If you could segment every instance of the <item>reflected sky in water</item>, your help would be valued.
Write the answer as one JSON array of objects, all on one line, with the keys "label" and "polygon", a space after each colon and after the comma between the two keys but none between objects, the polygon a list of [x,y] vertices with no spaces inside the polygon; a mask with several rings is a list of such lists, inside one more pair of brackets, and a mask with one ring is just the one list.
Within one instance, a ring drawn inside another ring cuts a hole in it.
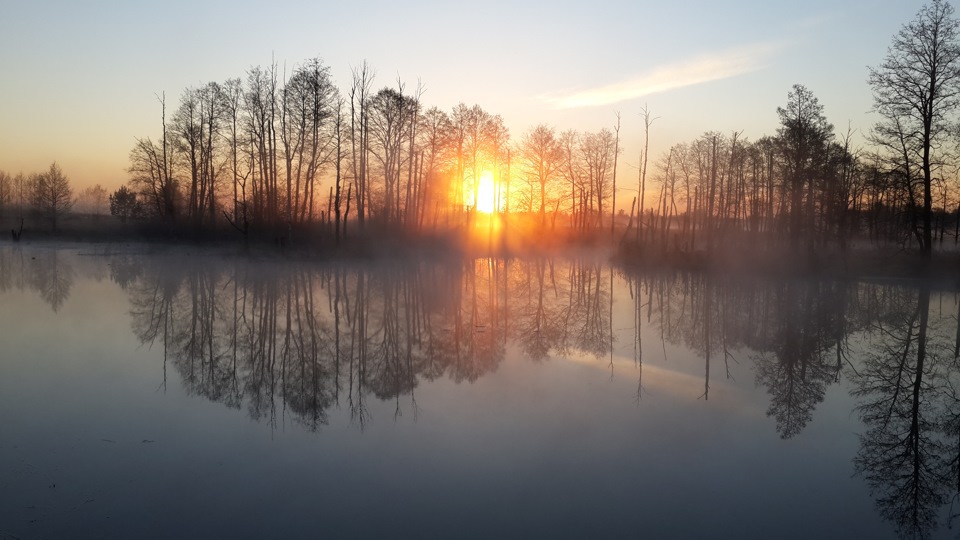
[{"label": "reflected sky in water", "polygon": [[204,253],[149,253],[137,247],[64,249],[4,246],[0,248],[0,484],[0,538],[121,537],[455,537],[848,538],[949,537],[950,508],[960,487],[960,386],[957,382],[958,309],[955,292],[908,283],[856,283],[719,278],[688,274],[626,275],[597,259],[567,259],[352,262],[299,262]]}]

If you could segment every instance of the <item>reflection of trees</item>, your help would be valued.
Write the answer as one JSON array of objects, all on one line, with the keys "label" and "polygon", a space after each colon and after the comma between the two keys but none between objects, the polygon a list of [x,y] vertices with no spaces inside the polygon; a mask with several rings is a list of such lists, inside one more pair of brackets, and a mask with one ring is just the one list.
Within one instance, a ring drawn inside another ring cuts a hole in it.
[{"label": "reflection of trees", "polygon": [[43,300],[49,304],[54,311],[59,311],[68,297],[74,280],[74,270],[63,254],[55,250],[47,252],[40,252],[35,259],[31,258],[31,270],[30,285],[38,292]]},{"label": "reflection of trees", "polygon": [[36,292],[56,313],[63,305],[69,296],[75,277],[75,270],[65,253],[57,250],[35,250],[28,256],[19,248],[0,250],[0,291],[14,288],[21,290],[28,288]]},{"label": "reflection of trees", "polygon": [[16,288],[22,288],[22,284],[17,284],[17,277],[21,277],[25,274],[23,272],[24,260],[22,250],[16,249],[0,248],[0,292],[2,292]]},{"label": "reflection of trees", "polygon": [[[618,290],[606,265],[583,261],[477,259],[465,262],[397,262],[383,266],[272,264],[227,259],[214,269],[201,258],[174,261],[117,255],[109,260],[110,276],[130,294],[133,330],[141,341],[162,350],[164,379],[171,366],[188,391],[273,423],[289,417],[313,430],[327,424],[330,408],[343,406],[361,426],[370,419],[367,399],[393,401],[398,415],[408,406],[417,414],[416,393],[420,381],[443,378],[470,383],[497,369],[511,344],[530,360],[543,361],[556,354],[585,354],[601,358],[612,352],[614,329],[631,324],[613,321],[613,296],[628,293],[634,304],[623,314],[634,318],[634,354],[639,367],[644,356],[640,327],[653,337],[654,357],[669,343],[685,346],[704,361],[704,398],[709,397],[711,376],[738,376],[737,356],[751,350],[756,380],[769,393],[769,414],[782,438],[797,436],[808,425],[831,384],[849,377],[865,429],[854,465],[873,490],[881,514],[895,524],[903,536],[925,537],[936,527],[947,502],[960,500],[960,326],[955,315],[960,307],[931,292],[898,285],[807,280],[762,281],[674,272],[625,276]],[[0,248],[0,290],[33,290],[56,310],[66,301],[75,274],[86,276],[83,264],[56,250],[23,251]]]},{"label": "reflection of trees", "polygon": [[881,514],[894,523],[903,537],[924,538],[937,526],[938,516],[947,501],[951,485],[960,492],[957,463],[958,405],[956,379],[950,375],[957,370],[949,353],[951,345],[946,331],[930,321],[930,289],[925,285],[919,292],[912,293],[893,309],[878,314],[873,332],[874,344],[858,377],[855,393],[860,399],[859,411],[867,430],[861,437],[861,447],[855,460],[857,471],[865,477],[872,489]]},{"label": "reflection of trees", "polygon": [[772,400],[766,414],[775,418],[778,432],[785,439],[799,434],[811,419],[816,406],[823,401],[827,386],[836,378],[837,368],[828,362],[828,349],[835,347],[842,352],[842,345],[837,343],[835,329],[843,328],[844,312],[846,307],[842,286],[831,284],[786,282],[779,287],[773,300],[776,307],[770,314],[770,336],[762,336],[758,348],[761,352],[756,361],[756,381],[767,388]]},{"label": "reflection of trees", "polygon": [[639,295],[635,298],[638,326],[643,317],[641,306],[645,308],[645,318],[660,327],[662,341],[683,345],[704,359],[704,400],[709,398],[712,363],[720,361],[723,375],[733,379],[736,351],[747,349],[755,351],[756,381],[767,388],[771,398],[768,415],[775,419],[778,433],[785,439],[797,435],[809,422],[816,407],[823,400],[828,385],[837,380],[846,352],[848,335],[857,327],[860,317],[856,314],[859,304],[851,286],[840,283],[796,280],[762,283],[755,280],[746,281],[701,274],[677,274],[638,277],[635,289],[647,291],[646,298]]},{"label": "reflection of trees", "polygon": [[562,343],[565,326],[563,316],[567,312],[557,301],[560,297],[556,276],[554,262],[543,258],[539,258],[522,266],[523,274],[513,296],[519,296],[522,301],[517,307],[518,316],[515,328],[515,334],[522,350],[526,356],[535,361],[546,360],[552,351],[557,349]]},{"label": "reflection of trees", "polygon": [[[725,318],[726,306],[736,296],[724,293],[725,289],[718,286],[714,278],[704,275],[682,274],[655,274],[646,276],[634,276],[635,302],[635,327],[639,328],[643,321],[659,328],[660,346],[665,351],[665,343],[683,345],[704,359],[704,393],[700,396],[709,400],[711,365],[720,354],[724,362],[729,376],[730,346],[728,342],[728,325],[735,323],[733,318]],[[637,334],[635,347],[638,360],[642,357],[642,348]]]},{"label": "reflection of trees", "polygon": [[124,290],[136,280],[143,273],[143,265],[139,256],[131,255],[116,255],[110,258],[109,267],[109,273],[110,279],[116,283]]},{"label": "reflection of trees", "polygon": [[243,262],[227,263],[228,270],[213,270],[191,262],[170,267],[115,264],[114,279],[130,286],[134,331],[143,342],[163,347],[164,367],[173,366],[190,392],[238,408],[246,408],[251,417],[275,422],[281,412],[314,429],[326,423],[329,407],[345,404],[355,421],[362,425],[370,418],[366,399],[396,400],[396,414],[402,414],[401,397],[407,397],[416,413],[415,391],[419,380],[442,377],[471,382],[496,369],[505,356],[508,339],[516,339],[526,356],[541,361],[553,353],[575,349],[599,356],[611,350],[610,283],[599,264],[574,264],[560,271],[547,259],[529,261],[478,259],[462,263],[408,263],[352,268],[343,265],[318,268],[292,264],[278,268]]},{"label": "reflection of trees", "polygon": [[609,282],[603,276],[604,265],[596,262],[576,262],[570,265],[568,288],[568,304],[562,311],[564,333],[560,341],[565,350],[571,348],[592,354],[598,358],[605,356],[611,349],[610,316],[609,307],[611,291],[608,286]]}]

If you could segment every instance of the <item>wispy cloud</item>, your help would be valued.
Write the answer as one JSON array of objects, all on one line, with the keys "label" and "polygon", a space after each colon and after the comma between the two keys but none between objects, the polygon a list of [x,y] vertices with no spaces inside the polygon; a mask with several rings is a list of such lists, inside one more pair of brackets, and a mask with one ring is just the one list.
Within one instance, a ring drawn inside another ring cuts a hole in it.
[{"label": "wispy cloud", "polygon": [[775,44],[765,43],[751,45],[695,57],[669,65],[663,65],[629,80],[561,95],[544,96],[545,101],[558,108],[572,108],[591,107],[611,104],[680,88],[728,78],[756,71],[766,67],[769,60],[780,47]]}]

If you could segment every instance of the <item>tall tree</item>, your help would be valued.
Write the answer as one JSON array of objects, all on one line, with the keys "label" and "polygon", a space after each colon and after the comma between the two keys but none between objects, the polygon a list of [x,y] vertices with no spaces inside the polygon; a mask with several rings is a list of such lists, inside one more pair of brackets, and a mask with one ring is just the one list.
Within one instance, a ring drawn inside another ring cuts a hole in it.
[{"label": "tall tree", "polygon": [[564,152],[553,128],[540,124],[525,135],[520,142],[521,157],[528,182],[539,187],[539,212],[542,226],[546,225],[546,201],[548,190],[548,186],[564,165]]},{"label": "tall tree", "polygon": [[[870,69],[869,82],[873,90],[875,110],[884,118],[880,125],[897,125],[907,127],[900,132],[905,134],[903,160],[914,160],[918,163],[922,177],[923,202],[920,211],[921,224],[920,247],[923,256],[929,260],[932,250],[932,197],[931,188],[940,142],[948,130],[948,115],[960,106],[960,43],[958,39],[958,25],[951,5],[940,0],[936,0],[920,9],[913,21],[904,25],[894,37],[883,62],[878,67]],[[909,167],[909,161],[901,166]]]},{"label": "tall tree", "polygon": [[620,111],[616,113],[617,122],[615,128],[615,143],[614,154],[613,177],[612,195],[611,214],[611,234],[614,234],[616,226],[616,179],[619,151],[619,133],[621,125]]},{"label": "tall tree", "polygon": [[147,213],[162,218],[170,218],[174,217],[178,187],[176,180],[169,175],[162,145],[158,145],[149,139],[136,139],[136,143],[130,154],[130,166],[128,170],[130,177],[129,183],[132,189],[137,192],[146,207]]},{"label": "tall tree", "polygon": [[275,62],[268,70],[258,66],[249,70],[247,76],[247,89],[244,96],[244,104],[247,110],[248,132],[250,145],[251,161],[253,165],[252,178],[252,195],[253,216],[256,221],[273,225],[279,222],[278,148],[277,133],[277,70]]},{"label": "tall tree", "polygon": [[378,161],[381,168],[383,183],[383,198],[380,218],[385,223],[400,221],[401,181],[404,165],[409,166],[410,154],[403,151],[412,134],[411,125],[409,119],[416,115],[416,102],[412,97],[403,95],[403,86],[398,84],[398,90],[384,88],[370,98],[368,108],[370,144],[370,151]]},{"label": "tall tree", "polygon": [[[80,206],[80,211],[91,214],[96,217],[99,217],[105,209],[108,199],[108,192],[99,184],[82,190],[77,200],[77,205]],[[3,199],[0,199],[1,204]]]},{"label": "tall tree", "polygon": [[792,249],[798,248],[803,230],[807,229],[808,240],[812,243],[815,237],[814,194],[825,158],[828,144],[833,136],[833,126],[827,122],[823,112],[823,107],[809,89],[802,85],[796,83],[789,93],[786,107],[778,107],[777,112],[780,118],[781,125],[778,132],[784,163],[784,177],[788,187],[790,202],[790,240]]},{"label": "tall tree", "polygon": [[369,98],[375,74],[365,60],[359,67],[353,69],[350,97],[351,162],[354,181],[356,185],[357,216],[361,231],[364,227],[368,202],[367,170],[369,142]]},{"label": "tall tree", "polygon": [[5,211],[10,205],[11,207],[14,197],[13,177],[4,171],[0,171],[0,212]]},{"label": "tall tree", "polygon": [[583,169],[586,173],[586,199],[590,222],[584,222],[583,227],[601,227],[604,213],[604,202],[611,198],[612,186],[612,175],[615,146],[615,135],[609,130],[604,128],[597,132],[585,134],[580,140],[579,150],[583,165]]},{"label": "tall tree", "polygon": [[283,87],[281,101],[281,135],[286,178],[286,201],[285,210],[288,221],[299,223],[312,219],[315,203],[315,189],[321,168],[331,156],[333,141],[331,119],[336,90],[330,78],[329,69],[319,58],[313,58],[297,68]]},{"label": "tall tree", "polygon": [[230,149],[229,156],[230,167],[232,175],[232,209],[231,222],[245,231],[247,226],[246,199],[246,188],[249,171],[241,176],[240,169],[240,150],[244,137],[241,131],[241,120],[243,112],[243,87],[240,78],[226,80],[221,86],[219,99],[222,105],[227,126],[226,137]]},{"label": "tall tree", "polygon": [[53,162],[47,171],[34,176],[31,187],[31,200],[33,207],[49,222],[54,233],[57,229],[57,223],[64,215],[68,213],[74,204],[73,193],[68,180],[57,163]]},{"label": "tall tree", "polygon": [[336,95],[333,105],[333,138],[334,142],[333,161],[335,175],[334,182],[334,201],[333,203],[335,215],[335,241],[339,245],[341,238],[341,221],[344,217],[342,211],[343,194],[342,183],[343,174],[342,167],[343,161],[346,156],[346,149],[344,145],[344,132],[345,128],[344,123],[344,101],[342,97]]},{"label": "tall tree", "polygon": [[473,208],[476,209],[479,198],[480,179],[484,170],[492,171],[497,160],[498,147],[503,143],[506,137],[506,130],[502,118],[498,115],[493,115],[476,105],[464,111],[462,104],[454,110],[453,117],[456,129],[462,128],[459,122],[463,122],[463,154],[470,166],[471,179]]},{"label": "tall tree", "polygon": [[646,179],[647,166],[649,154],[649,132],[651,124],[658,118],[651,118],[650,111],[646,104],[641,110],[644,121],[644,148],[641,154],[641,159],[638,165],[639,169],[638,195],[639,195],[638,217],[637,240],[639,240],[643,223],[643,215],[645,206],[644,201],[645,197]]},{"label": "tall tree", "polygon": [[419,225],[423,226],[426,212],[433,208],[435,220],[440,206],[453,196],[449,184],[441,185],[440,180],[441,172],[446,166],[450,160],[451,154],[449,146],[451,131],[450,119],[445,112],[436,107],[430,107],[421,115],[418,135],[423,154],[421,166],[424,176],[424,183],[419,194],[420,207]]}]

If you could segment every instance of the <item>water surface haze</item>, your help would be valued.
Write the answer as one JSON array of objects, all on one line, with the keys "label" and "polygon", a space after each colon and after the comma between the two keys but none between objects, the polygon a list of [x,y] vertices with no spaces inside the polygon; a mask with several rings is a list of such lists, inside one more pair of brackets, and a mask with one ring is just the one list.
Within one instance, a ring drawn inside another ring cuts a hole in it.
[{"label": "water surface haze", "polygon": [[957,363],[959,340],[957,291],[928,283],[739,278],[687,272],[624,272],[595,257],[460,258],[316,261],[139,247],[4,246],[0,256],[0,538],[302,538],[306,537],[529,538],[647,537],[654,538],[951,538],[960,474],[960,399]]}]

